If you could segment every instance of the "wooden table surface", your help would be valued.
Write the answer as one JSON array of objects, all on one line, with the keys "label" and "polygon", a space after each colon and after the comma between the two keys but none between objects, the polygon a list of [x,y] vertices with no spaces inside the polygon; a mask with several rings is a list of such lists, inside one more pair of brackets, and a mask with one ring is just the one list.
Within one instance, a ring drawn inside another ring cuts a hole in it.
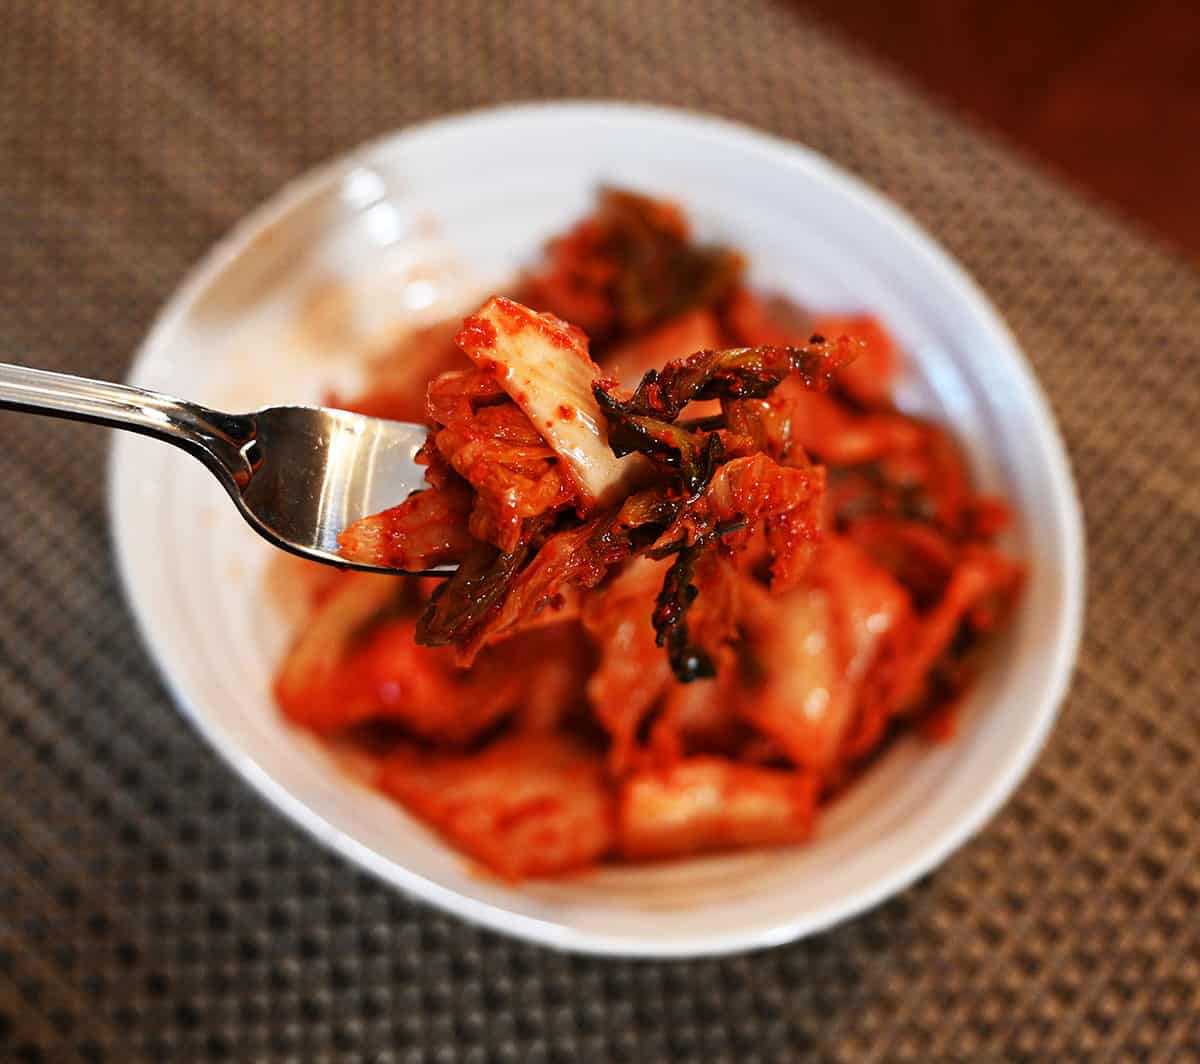
[{"label": "wooden table surface", "polygon": [[799,4],[822,15],[845,36],[899,69],[908,79],[1090,193],[1200,264],[1200,4],[1186,0],[1090,0],[1006,0],[910,0],[901,4],[883,4],[875,0],[798,0]]}]

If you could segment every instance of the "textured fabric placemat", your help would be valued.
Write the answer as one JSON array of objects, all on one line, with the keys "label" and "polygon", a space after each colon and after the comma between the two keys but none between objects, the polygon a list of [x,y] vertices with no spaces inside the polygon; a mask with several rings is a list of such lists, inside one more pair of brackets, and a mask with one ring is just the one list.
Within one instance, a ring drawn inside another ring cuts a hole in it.
[{"label": "textured fabric placemat", "polygon": [[0,0],[0,358],[109,377],[120,377],[155,310],[194,260],[242,214],[311,164],[416,119],[487,103],[546,96],[600,95],[680,104],[747,121],[825,152],[906,206],[972,270],[1015,329],[1051,398],[1068,442],[1090,527],[1087,637],[1072,694],[1039,766],[988,829],[929,878],[877,910],[811,940],[754,955],[686,963],[612,962],[559,955],[473,929],[407,900],[319,849],[234,779],[173,709],[132,628],[106,548],[104,437],[94,429],[0,415],[0,1060],[738,1061],[1200,1061],[1200,711],[1197,707],[1200,594],[1200,277],[864,63],[788,6],[711,0],[349,3],[131,0]]}]

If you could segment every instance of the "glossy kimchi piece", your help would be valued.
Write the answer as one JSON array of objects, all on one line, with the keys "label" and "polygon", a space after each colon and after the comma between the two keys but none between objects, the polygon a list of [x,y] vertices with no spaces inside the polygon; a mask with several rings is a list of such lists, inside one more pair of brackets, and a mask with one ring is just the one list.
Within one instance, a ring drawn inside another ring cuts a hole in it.
[{"label": "glossy kimchi piece", "polygon": [[583,702],[582,677],[555,675],[543,685],[537,660],[540,655],[581,670],[582,635],[574,628],[547,626],[514,652],[484,652],[470,671],[459,668],[453,648],[426,648],[416,643],[416,616],[421,596],[416,579],[352,573],[344,575],[323,595],[284,661],[274,689],[281,709],[292,722],[325,734],[339,733],[362,723],[384,721],[401,725],[406,732],[442,745],[461,746],[518,708],[529,706],[531,714],[544,721],[554,720],[571,705]]},{"label": "glossy kimchi piece", "polygon": [[696,510],[716,528],[741,523],[750,528],[763,521],[771,564],[771,587],[781,591],[796,584],[807,569],[812,557],[812,549],[820,533],[820,507],[825,481],[825,470],[815,467],[782,466],[762,453],[728,461],[713,476]]},{"label": "glossy kimchi piece", "polygon": [[673,682],[668,659],[657,644],[651,616],[669,562],[640,558],[633,560],[601,593],[590,597],[583,614],[584,628],[598,649],[598,662],[587,684],[589,702],[599,722],[611,738],[609,763],[616,774],[624,773],[632,763],[638,727]]},{"label": "glossy kimchi piece", "polygon": [[932,699],[956,697],[970,679],[973,651],[983,636],[997,627],[1007,616],[1017,596],[1023,577],[1024,567],[989,547],[970,546],[963,553],[940,601],[918,624],[912,645],[897,668],[892,694],[894,712],[912,711]]},{"label": "glossy kimchi piece", "polygon": [[841,537],[830,536],[820,552],[820,565],[814,569],[814,579],[830,593],[839,630],[838,636],[844,663],[844,676],[852,684],[858,684],[872,666],[883,644],[912,623],[912,611],[909,596],[890,574],[876,563],[856,544]]},{"label": "glossy kimchi piece", "polygon": [[838,734],[838,756],[843,759],[859,757],[870,750],[881,738],[895,707],[888,698],[898,662],[911,650],[917,624],[911,599],[906,590],[855,543],[840,537],[831,537],[823,547],[816,578],[830,595],[834,607],[842,666],[842,684],[851,703],[851,715]]},{"label": "glossy kimchi piece", "polygon": [[415,642],[415,618],[401,618],[378,623],[344,656],[330,666],[320,681],[307,683],[299,688],[279,686],[279,703],[293,722],[323,733],[335,733],[366,722],[389,721],[400,725],[411,734],[449,745],[462,745],[519,706],[526,686],[521,675],[504,667],[499,661],[481,661],[470,674],[457,668],[452,651],[423,648]]},{"label": "glossy kimchi piece", "polygon": [[[853,518],[847,522],[846,535],[869,555],[878,564],[889,571],[912,596],[915,605],[921,609],[930,608],[941,598],[957,563],[961,548],[935,527],[924,521],[888,516],[870,515],[860,518]],[[847,506],[848,496],[842,495],[842,504]]]},{"label": "glossy kimchi piece", "polygon": [[578,500],[573,481],[566,475],[555,454],[521,410],[509,401],[480,408],[469,416],[453,420],[435,432],[434,439],[438,452],[477,493],[467,526],[476,540],[491,543],[504,551],[512,551],[523,538],[528,520],[576,505]]},{"label": "glossy kimchi piece", "polygon": [[338,536],[339,553],[351,561],[415,572],[462,560],[476,544],[467,527],[475,500],[467,484],[461,481],[439,488],[430,488],[413,494],[401,504],[353,523]]},{"label": "glossy kimchi piece", "polygon": [[588,354],[587,339],[582,331],[549,314],[541,314],[504,297],[493,297],[474,315],[466,319],[456,342],[478,367],[495,378],[561,460],[575,483],[583,510],[617,499],[636,460],[616,458],[608,444],[607,427],[591,388],[602,373]]},{"label": "glossy kimchi piece", "polygon": [[747,618],[757,683],[743,696],[743,713],[754,726],[775,741],[794,764],[821,770],[831,764],[853,711],[852,691],[843,682],[844,662],[837,643],[837,629],[829,594],[821,588],[805,586],[773,598],[762,598],[753,615]]},{"label": "glossy kimchi piece", "polygon": [[822,771],[835,764],[856,716],[864,682],[888,640],[898,638],[911,617],[908,597],[892,577],[852,544],[832,538],[817,555],[811,583],[780,596],[764,598],[747,622],[752,632],[752,651],[760,678],[744,699],[745,717],[780,746],[793,763]]},{"label": "glossy kimchi piece", "polygon": [[880,461],[897,453],[916,453],[926,440],[924,425],[901,414],[885,411],[861,413],[851,409],[831,395],[806,389],[786,380],[777,391],[776,397],[786,404],[785,416],[788,420],[794,442],[816,459],[838,466]]},{"label": "glossy kimchi piece", "polygon": [[678,857],[708,851],[782,844],[802,840],[811,833],[818,791],[818,780],[810,774],[751,767],[721,758],[704,756],[685,759],[666,769],[641,772],[628,778],[621,786],[618,819],[619,850],[624,857],[642,859]]},{"label": "glossy kimchi piece", "polygon": [[612,848],[614,841],[614,800],[606,780],[601,756],[562,736],[528,734],[501,739],[477,755],[433,755],[410,750],[390,757],[379,771],[378,786],[495,875],[510,880],[557,874],[593,864]]},{"label": "glossy kimchi piece", "polygon": [[288,652],[276,676],[274,688],[277,701],[285,715],[295,723],[323,731],[330,731],[363,719],[370,714],[370,707],[342,687],[347,659],[351,654],[355,637],[387,609],[394,606],[408,590],[405,578],[359,573],[344,573],[324,594]]},{"label": "glossy kimchi piece", "polygon": [[672,682],[667,689],[661,711],[654,722],[649,743],[654,764],[669,767],[685,756],[696,754],[726,754],[740,746],[746,727],[737,711],[739,678],[736,652],[732,645],[724,645],[715,652],[716,676],[685,683]]},{"label": "glossy kimchi piece", "polygon": [[852,316],[821,316],[813,320],[811,330],[814,334],[827,337],[848,336],[859,342],[857,357],[837,373],[838,387],[859,403],[868,406],[889,406],[897,367],[897,352],[893,340],[878,320],[868,315]]}]

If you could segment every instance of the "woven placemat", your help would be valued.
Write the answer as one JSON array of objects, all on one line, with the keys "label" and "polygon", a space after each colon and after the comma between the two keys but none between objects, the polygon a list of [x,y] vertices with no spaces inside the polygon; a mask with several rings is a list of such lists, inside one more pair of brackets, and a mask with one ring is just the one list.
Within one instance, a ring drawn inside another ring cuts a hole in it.
[{"label": "woven placemat", "polygon": [[0,0],[0,357],[102,376],[120,377],[153,314],[187,268],[228,226],[287,179],[364,139],[438,113],[525,97],[597,95],[654,100],[717,112],[808,143],[858,173],[915,213],[976,275],[1016,330],[1053,402],[1074,461],[1091,537],[1088,630],[1073,693],[1038,768],[985,832],[929,878],[877,910],[818,938],[754,955],[688,963],[612,962],[559,955],[476,930],[405,899],[318,848],[236,781],[174,711],[134,633],[106,548],[103,435],[90,428],[0,416],[0,737],[0,1060],[738,1061],[1200,1061],[1200,725],[1197,634],[1200,609],[1200,277],[868,66],[787,5],[699,0],[584,2],[247,3],[242,0]]}]

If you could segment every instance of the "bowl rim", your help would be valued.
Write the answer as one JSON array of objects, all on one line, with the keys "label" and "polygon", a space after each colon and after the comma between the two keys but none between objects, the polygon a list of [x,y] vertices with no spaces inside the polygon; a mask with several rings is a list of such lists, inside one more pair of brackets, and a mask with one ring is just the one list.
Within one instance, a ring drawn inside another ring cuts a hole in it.
[{"label": "bowl rim", "polygon": [[775,163],[812,173],[839,186],[856,210],[870,214],[893,233],[906,254],[922,259],[1006,354],[1013,381],[1030,413],[1038,450],[1046,459],[1059,543],[1066,568],[1061,573],[1062,598],[1048,683],[1041,693],[1035,723],[996,774],[937,840],[883,876],[829,905],[801,913],[783,924],[653,941],[578,929],[518,914],[502,906],[460,894],[409,869],[342,832],[222,736],[218,728],[193,704],[169,665],[169,654],[136,598],[132,554],[124,528],[119,487],[124,450],[119,437],[109,453],[108,508],[112,545],[122,589],[136,628],[177,708],[226,763],[278,811],[334,852],[392,886],[476,924],[559,950],[613,957],[674,958],[723,955],[779,945],[828,928],[864,912],[932,870],[987,823],[1026,775],[1044,744],[1068,690],[1082,634],[1085,591],[1085,542],[1082,513],[1064,444],[1043,391],[1012,332],[967,270],[905,211],[863,181],[809,147],[735,121],[685,109],[608,100],[570,100],[481,107],[406,126],[370,140],[294,178],[233,226],[184,276],[155,317],[125,376],[132,383],[144,373],[154,351],[204,292],[261,235],[344,176],[351,168],[407,139],[432,134],[470,131],[471,125],[516,119],[603,119],[644,126],[669,125],[734,141],[772,158]]}]

